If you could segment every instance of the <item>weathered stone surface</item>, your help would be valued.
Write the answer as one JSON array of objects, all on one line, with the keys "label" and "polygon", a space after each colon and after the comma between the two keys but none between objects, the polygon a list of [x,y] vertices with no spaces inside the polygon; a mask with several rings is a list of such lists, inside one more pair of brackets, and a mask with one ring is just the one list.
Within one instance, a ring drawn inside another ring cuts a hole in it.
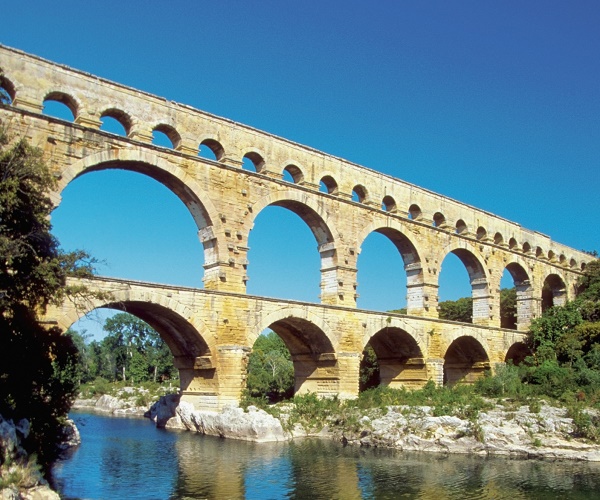
[{"label": "weathered stone surface", "polygon": [[269,442],[286,441],[290,438],[285,435],[280,421],[263,411],[251,406],[246,413],[242,408],[228,407],[221,412],[201,411],[196,410],[189,403],[181,402],[177,409],[180,425],[185,429],[208,435],[234,439],[258,442]]}]

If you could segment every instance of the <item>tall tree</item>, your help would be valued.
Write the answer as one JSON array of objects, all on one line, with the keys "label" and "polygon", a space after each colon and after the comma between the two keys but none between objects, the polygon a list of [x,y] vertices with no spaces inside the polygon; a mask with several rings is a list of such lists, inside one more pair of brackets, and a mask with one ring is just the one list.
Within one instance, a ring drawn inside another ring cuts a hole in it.
[{"label": "tall tree", "polygon": [[56,442],[60,438],[61,420],[66,415],[75,396],[77,385],[77,350],[70,336],[64,335],[56,328],[45,329],[39,322],[39,316],[50,302],[63,300],[66,294],[76,291],[66,286],[66,276],[74,273],[80,276],[90,276],[93,270],[93,263],[84,253],[66,254],[60,251],[57,240],[51,235],[49,218],[52,204],[47,193],[54,187],[55,180],[42,159],[42,153],[24,140],[11,141],[6,128],[0,122],[0,414],[15,421],[25,417],[32,423],[32,431],[25,444],[29,451],[36,452],[43,462],[52,458]]}]

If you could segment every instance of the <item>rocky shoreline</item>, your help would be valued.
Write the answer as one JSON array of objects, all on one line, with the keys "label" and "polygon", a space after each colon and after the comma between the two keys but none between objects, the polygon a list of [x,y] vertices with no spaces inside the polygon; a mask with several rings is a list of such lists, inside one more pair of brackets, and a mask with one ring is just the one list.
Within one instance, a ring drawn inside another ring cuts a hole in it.
[{"label": "rocky shoreline", "polygon": [[566,410],[543,404],[534,412],[526,405],[509,408],[499,405],[488,411],[481,411],[475,418],[460,418],[456,416],[434,416],[431,407],[389,406],[386,411],[373,411],[362,416],[350,429],[337,426],[333,417],[330,424],[317,431],[306,429],[301,424],[288,425],[286,414],[279,419],[256,407],[249,407],[247,411],[236,407],[225,408],[222,412],[197,411],[188,403],[180,402],[177,395],[168,395],[160,398],[150,409],[132,406],[130,402],[104,395],[98,401],[77,401],[75,408],[97,411],[116,416],[145,416],[152,419],[158,427],[186,430],[219,437],[259,442],[287,441],[304,437],[316,437],[336,440],[346,445],[392,448],[407,451],[442,453],[465,453],[481,455],[501,455],[519,458],[574,460],[600,462],[600,446],[576,437],[572,419],[566,416]]}]

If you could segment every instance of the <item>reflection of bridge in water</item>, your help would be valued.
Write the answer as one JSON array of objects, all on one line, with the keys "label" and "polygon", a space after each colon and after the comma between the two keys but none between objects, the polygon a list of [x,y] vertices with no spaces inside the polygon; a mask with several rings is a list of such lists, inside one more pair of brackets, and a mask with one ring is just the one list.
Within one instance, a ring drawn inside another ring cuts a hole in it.
[{"label": "reflection of bridge in water", "polygon": [[[293,356],[297,391],[351,397],[357,395],[360,354],[369,342],[380,360],[382,384],[418,386],[430,378],[438,382],[470,381],[495,364],[523,356],[523,333],[545,304],[560,304],[574,295],[576,281],[590,257],[517,224],[421,188],[281,138],[11,49],[0,46],[1,84],[11,103],[0,107],[0,117],[17,136],[24,136],[44,151],[44,157],[59,180],[53,199],[58,206],[61,192],[75,177],[103,169],[125,169],[148,175],[172,190],[186,204],[196,223],[204,254],[204,290],[108,279],[93,280],[89,286],[113,293],[111,301],[90,303],[87,309],[77,310],[69,304],[48,313],[64,329],[94,307],[113,307],[129,311],[148,322],[162,335],[174,353],[181,375],[183,396],[200,407],[215,408],[238,401],[244,382],[247,357],[259,333],[269,327],[282,337]],[[321,305],[246,295],[248,238],[256,217],[269,205],[283,207],[297,214],[310,228],[317,242],[321,263]],[[396,247],[403,260],[407,279],[407,316],[356,310],[357,260],[361,245],[372,231],[385,235]],[[438,277],[443,259],[452,252],[462,261],[470,277],[473,302],[473,325],[438,320]],[[517,289],[517,330],[500,329],[500,280],[507,269]],[[73,113],[73,122],[42,115],[46,101],[62,102]],[[99,130],[104,116],[116,119],[124,128],[123,136]],[[172,148],[152,145],[153,132],[162,132],[171,140]],[[209,147],[215,159],[198,157],[199,146]],[[253,162],[255,173],[241,169],[244,158]]]}]

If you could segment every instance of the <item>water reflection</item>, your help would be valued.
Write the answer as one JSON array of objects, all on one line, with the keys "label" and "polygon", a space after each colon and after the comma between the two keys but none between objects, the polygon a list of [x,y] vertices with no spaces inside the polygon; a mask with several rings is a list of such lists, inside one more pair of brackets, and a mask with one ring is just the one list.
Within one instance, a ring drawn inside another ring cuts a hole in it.
[{"label": "water reflection", "polygon": [[196,434],[156,430],[148,421],[111,418],[80,414],[76,419],[80,427],[83,444],[68,460],[57,463],[54,469],[55,483],[66,498],[219,498],[337,498],[352,499],[371,498],[458,499],[591,498],[600,486],[600,464],[514,460],[471,456],[402,453],[398,451],[342,447],[336,443],[318,440],[305,440],[292,443],[255,444],[200,436]]}]

